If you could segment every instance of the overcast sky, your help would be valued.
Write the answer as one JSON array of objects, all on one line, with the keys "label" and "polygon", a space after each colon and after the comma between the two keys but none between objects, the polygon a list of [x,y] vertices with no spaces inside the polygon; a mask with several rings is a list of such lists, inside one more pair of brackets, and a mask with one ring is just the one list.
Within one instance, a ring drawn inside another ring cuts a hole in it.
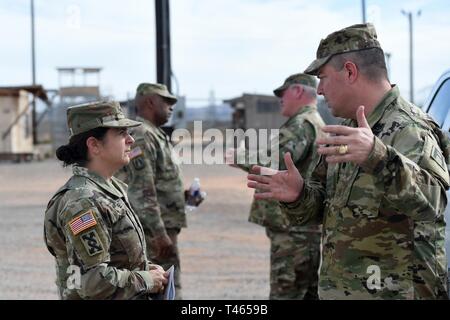
[{"label": "overcast sky", "polygon": [[[197,99],[207,99],[213,89],[217,98],[233,98],[245,92],[268,94],[290,74],[303,71],[314,58],[320,39],[339,29],[362,21],[361,0],[171,0],[172,67],[179,83],[179,88],[173,83],[173,89],[196,104],[203,103]],[[138,82],[156,82],[154,0],[35,0],[37,82],[49,89],[58,88],[57,67],[87,66],[104,68],[101,74],[101,86],[103,93],[121,99],[132,96]],[[414,16],[415,85],[417,100],[422,100],[442,72],[450,68],[450,0],[385,1],[381,0],[366,0],[368,21],[375,23],[381,44],[385,51],[391,53],[391,82],[398,84],[404,96],[409,98],[409,48],[408,19],[400,13],[402,9],[414,12],[421,10],[421,17]],[[0,0],[0,37],[2,45],[0,52],[0,86],[31,84],[30,0]]]}]

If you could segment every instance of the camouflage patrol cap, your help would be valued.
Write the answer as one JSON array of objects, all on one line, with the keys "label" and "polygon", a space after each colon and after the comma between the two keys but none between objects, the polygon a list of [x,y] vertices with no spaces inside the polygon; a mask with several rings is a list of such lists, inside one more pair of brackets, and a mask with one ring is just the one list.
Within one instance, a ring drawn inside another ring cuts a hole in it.
[{"label": "camouflage patrol cap", "polygon": [[380,44],[377,39],[376,31],[374,25],[370,23],[364,24],[356,24],[332,33],[324,39],[322,39],[317,50],[316,59],[307,68],[304,72],[313,75],[317,75],[320,68],[326,64],[334,55],[343,53],[363,50],[373,48],[381,48]]},{"label": "camouflage patrol cap", "polygon": [[136,95],[145,95],[156,94],[162,97],[166,98],[173,104],[177,103],[177,98],[169,92],[166,86],[162,84],[156,83],[157,84],[146,83],[142,83],[140,84],[139,84],[136,90]]},{"label": "camouflage patrol cap", "polygon": [[299,74],[294,74],[290,76],[285,80],[284,84],[273,91],[275,95],[275,96],[280,97],[282,96],[283,91],[287,89],[290,85],[295,84],[300,84],[312,87],[315,89],[317,87],[317,83],[315,77],[312,76],[307,74],[301,73],[297,73]]},{"label": "camouflage patrol cap", "polygon": [[122,128],[139,126],[142,123],[128,119],[127,119],[123,113],[119,103],[118,102],[98,101],[74,106],[67,108],[67,120],[70,133],[70,137],[99,127],[112,128]]}]

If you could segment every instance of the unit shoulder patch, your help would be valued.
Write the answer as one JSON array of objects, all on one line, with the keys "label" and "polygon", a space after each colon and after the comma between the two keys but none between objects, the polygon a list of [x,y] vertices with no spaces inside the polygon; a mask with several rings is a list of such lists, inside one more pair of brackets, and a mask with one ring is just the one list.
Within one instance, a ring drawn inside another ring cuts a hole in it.
[{"label": "unit shoulder patch", "polygon": [[431,158],[444,170],[446,169],[446,165],[444,157],[439,149],[435,146],[433,146],[432,149],[431,154]]},{"label": "unit shoulder patch", "polygon": [[98,254],[104,251],[103,248],[102,244],[97,233],[95,229],[87,232],[81,235],[80,239],[84,246],[90,256],[93,256]]},{"label": "unit shoulder patch", "polygon": [[133,159],[132,160],[132,164],[136,170],[140,170],[144,169],[145,165],[144,159],[142,157],[138,157]]}]

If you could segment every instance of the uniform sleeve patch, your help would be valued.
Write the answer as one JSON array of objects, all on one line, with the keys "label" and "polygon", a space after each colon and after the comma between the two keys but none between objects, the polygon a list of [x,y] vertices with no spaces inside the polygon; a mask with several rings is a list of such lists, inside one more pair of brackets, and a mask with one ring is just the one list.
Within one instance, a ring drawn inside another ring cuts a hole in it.
[{"label": "uniform sleeve patch", "polygon": [[133,165],[136,170],[141,170],[145,167],[145,163],[143,158],[141,157],[140,157],[133,159],[132,162]]},{"label": "uniform sleeve patch", "polygon": [[444,170],[446,169],[446,165],[445,160],[440,150],[434,146],[431,152],[431,156],[434,161]]},{"label": "uniform sleeve patch", "polygon": [[98,235],[95,229],[82,234],[80,238],[85,248],[90,256],[93,256],[98,254],[104,251]]},{"label": "uniform sleeve patch", "polygon": [[68,223],[73,234],[74,235],[76,235],[85,230],[97,224],[97,222],[91,210],[89,210],[89,211],[76,218],[75,218]]},{"label": "uniform sleeve patch", "polygon": [[132,159],[137,157],[143,154],[142,149],[138,146],[131,150],[130,155],[129,153],[129,158]]}]

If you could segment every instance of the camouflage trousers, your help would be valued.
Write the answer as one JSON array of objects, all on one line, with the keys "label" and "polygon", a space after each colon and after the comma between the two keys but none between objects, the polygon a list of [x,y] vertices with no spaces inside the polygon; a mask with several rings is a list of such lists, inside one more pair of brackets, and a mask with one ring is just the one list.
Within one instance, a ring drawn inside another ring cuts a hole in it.
[{"label": "camouflage trousers", "polygon": [[266,227],[266,233],[271,242],[271,246],[270,261],[271,265],[270,274],[270,294],[269,298],[272,300],[318,300],[318,271],[320,260],[320,242],[321,234],[318,232],[306,232],[298,233],[294,236],[286,232],[273,230]]},{"label": "camouflage trousers", "polygon": [[147,252],[148,258],[152,263],[160,265],[166,270],[174,265],[175,269],[174,276],[176,295],[176,300],[182,300],[181,273],[181,268],[179,251],[178,246],[178,235],[181,229],[165,229],[172,242],[174,246],[174,251],[172,255],[166,258],[162,259],[155,255],[155,250],[151,247],[152,241],[151,236],[146,233]]}]

